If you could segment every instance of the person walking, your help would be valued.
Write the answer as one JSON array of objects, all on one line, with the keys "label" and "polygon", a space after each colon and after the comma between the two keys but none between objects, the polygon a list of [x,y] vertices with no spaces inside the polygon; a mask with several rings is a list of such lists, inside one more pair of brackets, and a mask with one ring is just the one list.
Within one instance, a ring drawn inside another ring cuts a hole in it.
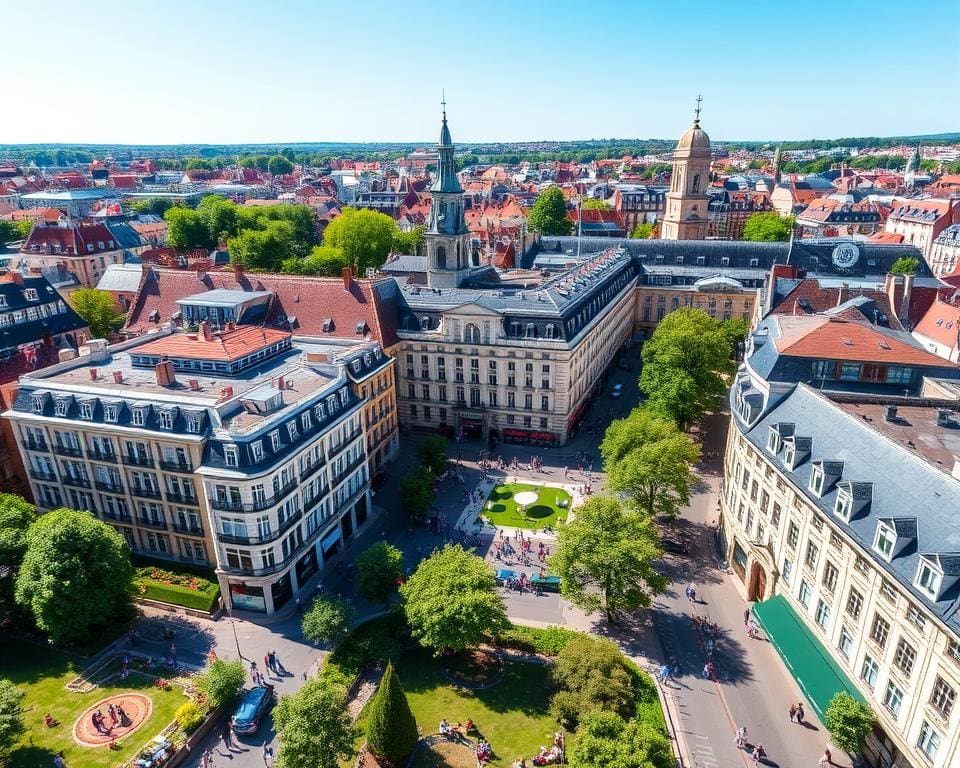
[{"label": "person walking", "polygon": [[229,723],[226,723],[223,728],[221,734],[224,745],[228,751],[232,752],[232,736],[230,727]]},{"label": "person walking", "polygon": [[805,716],[803,704],[802,702],[797,704],[796,713],[796,722],[800,724],[804,723],[804,716]]},{"label": "person walking", "polygon": [[797,712],[797,707],[795,704],[791,704],[788,711],[789,719],[791,723],[794,722]]},{"label": "person walking", "polygon": [[818,762],[819,766],[829,765],[833,765],[832,758],[832,754],[829,748],[825,748],[824,752]]},{"label": "person walking", "polygon": [[742,749],[746,746],[747,733],[747,729],[745,726],[741,726],[736,730],[735,742],[738,748]]},{"label": "person walking", "polygon": [[754,748],[752,755],[752,759],[756,765],[760,765],[759,764],[762,758],[766,757],[765,751],[762,745],[758,743]]}]

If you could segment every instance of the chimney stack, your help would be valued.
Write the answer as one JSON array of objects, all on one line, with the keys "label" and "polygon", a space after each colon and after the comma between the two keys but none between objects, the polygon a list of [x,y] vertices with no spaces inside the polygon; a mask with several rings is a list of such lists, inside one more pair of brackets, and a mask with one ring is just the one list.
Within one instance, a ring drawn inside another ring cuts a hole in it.
[{"label": "chimney stack", "polygon": [[285,383],[286,385],[285,379],[283,375],[280,375],[277,380],[277,388],[282,391],[285,389]]},{"label": "chimney stack", "polygon": [[838,296],[837,305],[838,307],[846,301],[849,297],[849,283],[843,283],[838,291]]},{"label": "chimney stack", "polygon": [[213,341],[213,333],[211,329],[210,325],[208,321],[204,320],[199,325],[199,329],[201,337],[204,341],[210,342]]},{"label": "chimney stack", "polygon": [[89,370],[91,380],[95,380],[94,381],[98,379],[98,369],[96,368],[90,368],[90,372]]},{"label": "chimney stack", "polygon": [[157,384],[161,386],[168,387],[176,383],[173,365],[172,361],[167,360],[159,363],[155,366],[156,378]]},{"label": "chimney stack", "polygon": [[116,384],[121,384],[123,381],[123,372],[118,370],[113,372],[113,379]]},{"label": "chimney stack", "polygon": [[196,379],[191,379],[187,381],[189,386],[192,391],[200,391],[199,381]]},{"label": "chimney stack", "polygon": [[[245,268],[243,264],[239,262],[234,262],[233,264],[235,279],[239,282],[245,273]],[[225,248],[220,248],[220,250],[225,250]]]},{"label": "chimney stack", "polygon": [[910,315],[910,304],[915,275],[911,274],[906,274],[903,278],[903,283],[904,287],[901,308],[900,316],[901,323],[905,326],[910,326],[912,322]]},{"label": "chimney stack", "polygon": [[344,286],[344,290],[351,291],[352,287],[353,279],[353,273],[351,267],[347,266],[342,268],[342,277]]}]

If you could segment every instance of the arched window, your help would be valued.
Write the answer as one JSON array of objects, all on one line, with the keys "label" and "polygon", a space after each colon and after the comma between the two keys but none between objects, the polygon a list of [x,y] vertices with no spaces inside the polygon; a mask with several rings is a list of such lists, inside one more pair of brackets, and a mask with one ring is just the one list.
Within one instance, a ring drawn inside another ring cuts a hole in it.
[{"label": "arched window", "polygon": [[475,324],[469,323],[465,325],[464,339],[465,343],[480,344],[480,330]]},{"label": "arched window", "polygon": [[700,174],[695,174],[693,178],[691,189],[692,194],[699,194],[700,188],[700,181],[701,177]]},{"label": "arched window", "polygon": [[427,316],[425,316],[420,319],[421,330],[430,330],[430,318]]},{"label": "arched window", "polygon": [[446,269],[446,248],[443,246],[438,246],[436,250],[436,265],[438,269]]}]

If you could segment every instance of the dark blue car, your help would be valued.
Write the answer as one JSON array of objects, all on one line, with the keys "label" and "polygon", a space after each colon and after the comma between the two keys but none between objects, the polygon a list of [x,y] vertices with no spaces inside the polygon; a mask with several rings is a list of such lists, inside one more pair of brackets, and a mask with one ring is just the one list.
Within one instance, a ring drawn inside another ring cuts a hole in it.
[{"label": "dark blue car", "polygon": [[262,717],[272,706],[274,699],[274,687],[269,685],[255,687],[243,692],[241,700],[231,720],[230,724],[233,731],[238,734],[251,734],[257,731]]}]

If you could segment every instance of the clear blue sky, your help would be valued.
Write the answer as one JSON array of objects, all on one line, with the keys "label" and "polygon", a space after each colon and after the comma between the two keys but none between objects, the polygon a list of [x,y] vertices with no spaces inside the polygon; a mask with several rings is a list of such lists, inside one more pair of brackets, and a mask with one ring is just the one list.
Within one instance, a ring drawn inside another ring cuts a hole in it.
[{"label": "clear blue sky", "polygon": [[140,143],[437,140],[441,88],[445,89],[454,141],[677,137],[689,124],[696,94],[703,93],[703,126],[716,139],[768,139],[933,133],[960,130],[960,103],[954,91],[960,66],[960,48],[948,35],[960,26],[960,1],[929,0],[916,7],[901,0],[846,0],[834,3],[604,0],[479,2],[406,0],[167,0],[158,3],[90,0],[44,0],[38,5],[21,0],[2,4],[5,109],[0,117],[0,143],[51,142]]}]

